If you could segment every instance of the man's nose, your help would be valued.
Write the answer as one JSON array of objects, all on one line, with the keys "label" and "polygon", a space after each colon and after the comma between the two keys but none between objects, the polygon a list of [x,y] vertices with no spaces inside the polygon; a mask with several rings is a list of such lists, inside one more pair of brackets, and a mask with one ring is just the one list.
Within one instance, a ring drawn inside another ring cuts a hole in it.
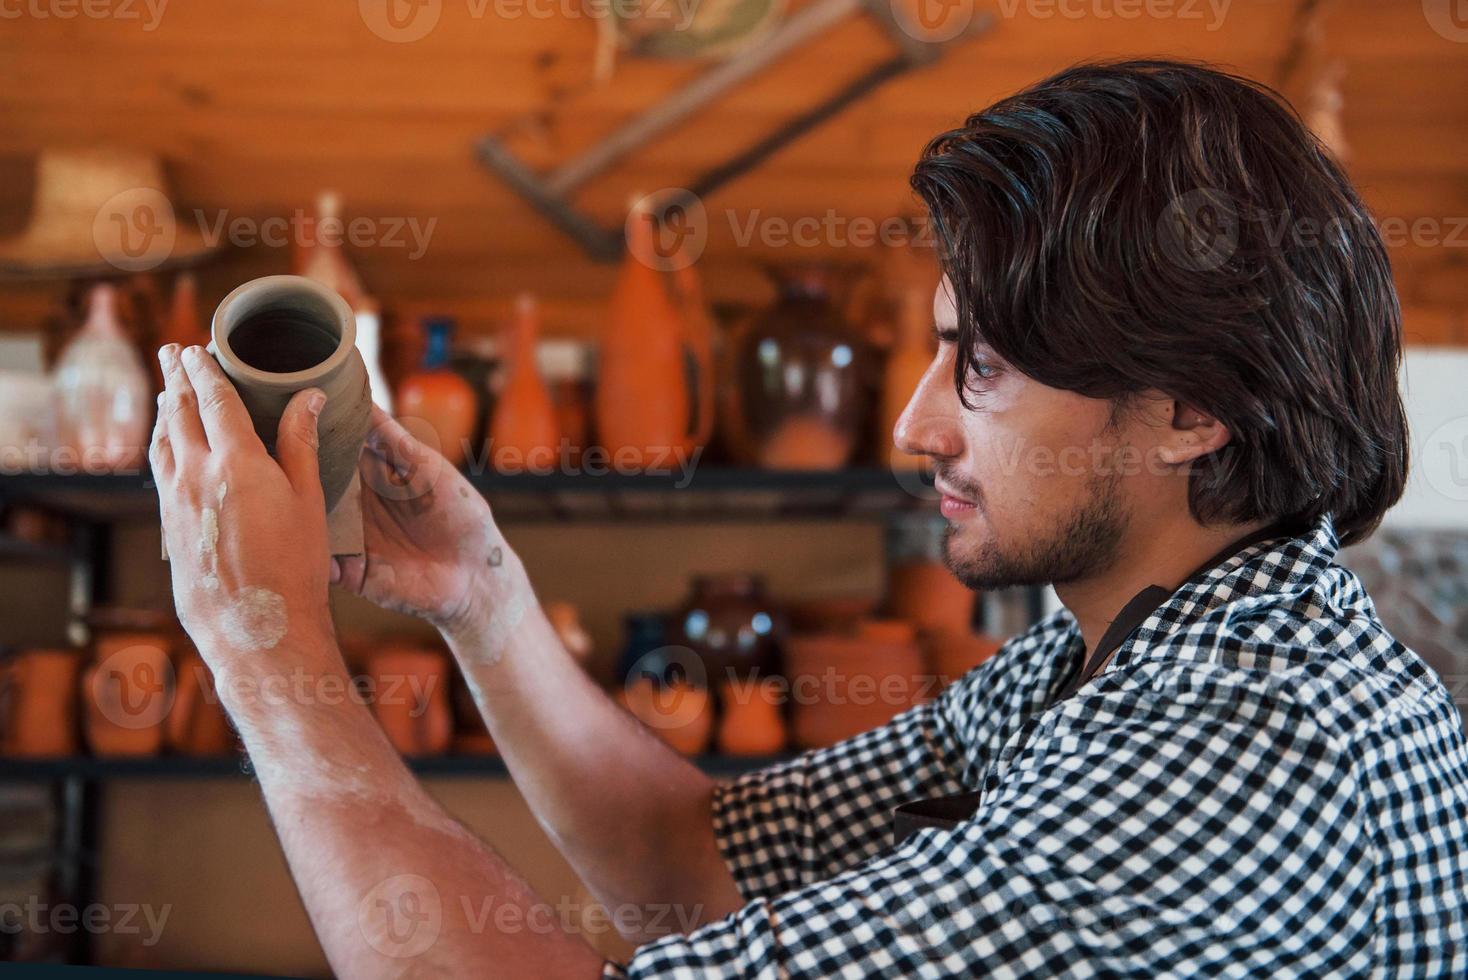
[{"label": "man's nose", "polygon": [[956,408],[957,396],[953,388],[951,374],[943,370],[941,360],[935,360],[921,380],[894,426],[893,439],[898,450],[909,455],[924,455],[937,458],[951,458],[962,452],[962,432]]}]

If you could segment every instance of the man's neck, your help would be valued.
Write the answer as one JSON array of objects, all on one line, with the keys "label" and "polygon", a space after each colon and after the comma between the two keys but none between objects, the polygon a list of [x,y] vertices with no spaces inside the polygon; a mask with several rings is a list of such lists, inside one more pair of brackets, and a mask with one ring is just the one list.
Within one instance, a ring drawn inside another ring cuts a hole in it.
[{"label": "man's neck", "polygon": [[1116,560],[1111,567],[1094,576],[1056,586],[1057,595],[1077,620],[1088,652],[1093,651],[1124,605],[1151,584],[1175,591],[1203,563],[1223,549],[1265,527],[1265,521],[1204,527],[1188,518],[1174,524],[1133,529],[1118,548]]}]

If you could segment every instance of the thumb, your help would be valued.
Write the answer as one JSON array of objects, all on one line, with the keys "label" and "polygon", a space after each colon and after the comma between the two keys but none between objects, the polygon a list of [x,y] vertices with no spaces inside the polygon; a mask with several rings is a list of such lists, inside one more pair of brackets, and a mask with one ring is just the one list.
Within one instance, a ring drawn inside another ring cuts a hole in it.
[{"label": "thumb", "polygon": [[318,419],[326,400],[325,394],[318,388],[308,388],[296,393],[288,404],[282,416],[276,440],[277,460],[297,494],[320,499],[322,494],[317,454],[318,440]]}]

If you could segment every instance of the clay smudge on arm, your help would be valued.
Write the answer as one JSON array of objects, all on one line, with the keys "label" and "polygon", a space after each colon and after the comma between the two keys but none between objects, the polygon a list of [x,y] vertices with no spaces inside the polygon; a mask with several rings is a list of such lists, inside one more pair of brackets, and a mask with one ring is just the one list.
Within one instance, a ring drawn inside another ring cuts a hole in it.
[{"label": "clay smudge on arm", "polygon": [[229,603],[221,624],[226,642],[240,652],[257,652],[275,648],[287,632],[288,620],[285,599],[277,593],[261,587],[248,586],[235,592],[229,597]]}]

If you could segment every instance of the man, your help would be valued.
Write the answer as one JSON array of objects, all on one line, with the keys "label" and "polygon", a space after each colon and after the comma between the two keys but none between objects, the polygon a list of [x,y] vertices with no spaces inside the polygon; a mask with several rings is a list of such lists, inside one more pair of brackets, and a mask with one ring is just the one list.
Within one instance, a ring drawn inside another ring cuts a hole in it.
[{"label": "man", "polygon": [[[481,497],[391,420],[379,416],[361,468],[367,484],[402,492],[366,495],[366,558],[328,560],[314,450],[319,391],[298,394],[282,422],[276,461],[264,453],[228,383],[201,350],[163,349],[168,398],[152,448],[179,616],[213,669],[247,747],[315,930],[339,975],[931,976],[1466,975],[1468,961],[1468,752],[1454,705],[1437,677],[1384,630],[1355,576],[1331,562],[1338,545],[1367,537],[1404,487],[1408,435],[1396,383],[1401,325],[1383,245],[1345,176],[1294,117],[1258,86],[1198,66],[1145,61],[1070,69],[980,113],[926,147],[912,181],[931,213],[946,275],[933,304],[940,349],[894,433],[900,447],[933,460],[952,570],[973,588],[1052,582],[1065,606],[931,702],[847,743],[717,786],[614,706],[563,651]],[[346,677],[326,606],[328,579],[388,607],[426,617],[444,633],[525,799],[582,879],[611,911],[672,909],[683,931],[658,930],[649,916],[618,915],[624,934],[644,943],[627,965],[605,964],[562,929],[494,929],[473,916],[487,904],[551,920],[510,866],[446,815],[419,787],[360,704],[264,703],[249,692],[290,669],[339,683]],[[224,485],[208,588],[197,542]],[[893,842],[893,809],[914,801],[901,839]]]}]

